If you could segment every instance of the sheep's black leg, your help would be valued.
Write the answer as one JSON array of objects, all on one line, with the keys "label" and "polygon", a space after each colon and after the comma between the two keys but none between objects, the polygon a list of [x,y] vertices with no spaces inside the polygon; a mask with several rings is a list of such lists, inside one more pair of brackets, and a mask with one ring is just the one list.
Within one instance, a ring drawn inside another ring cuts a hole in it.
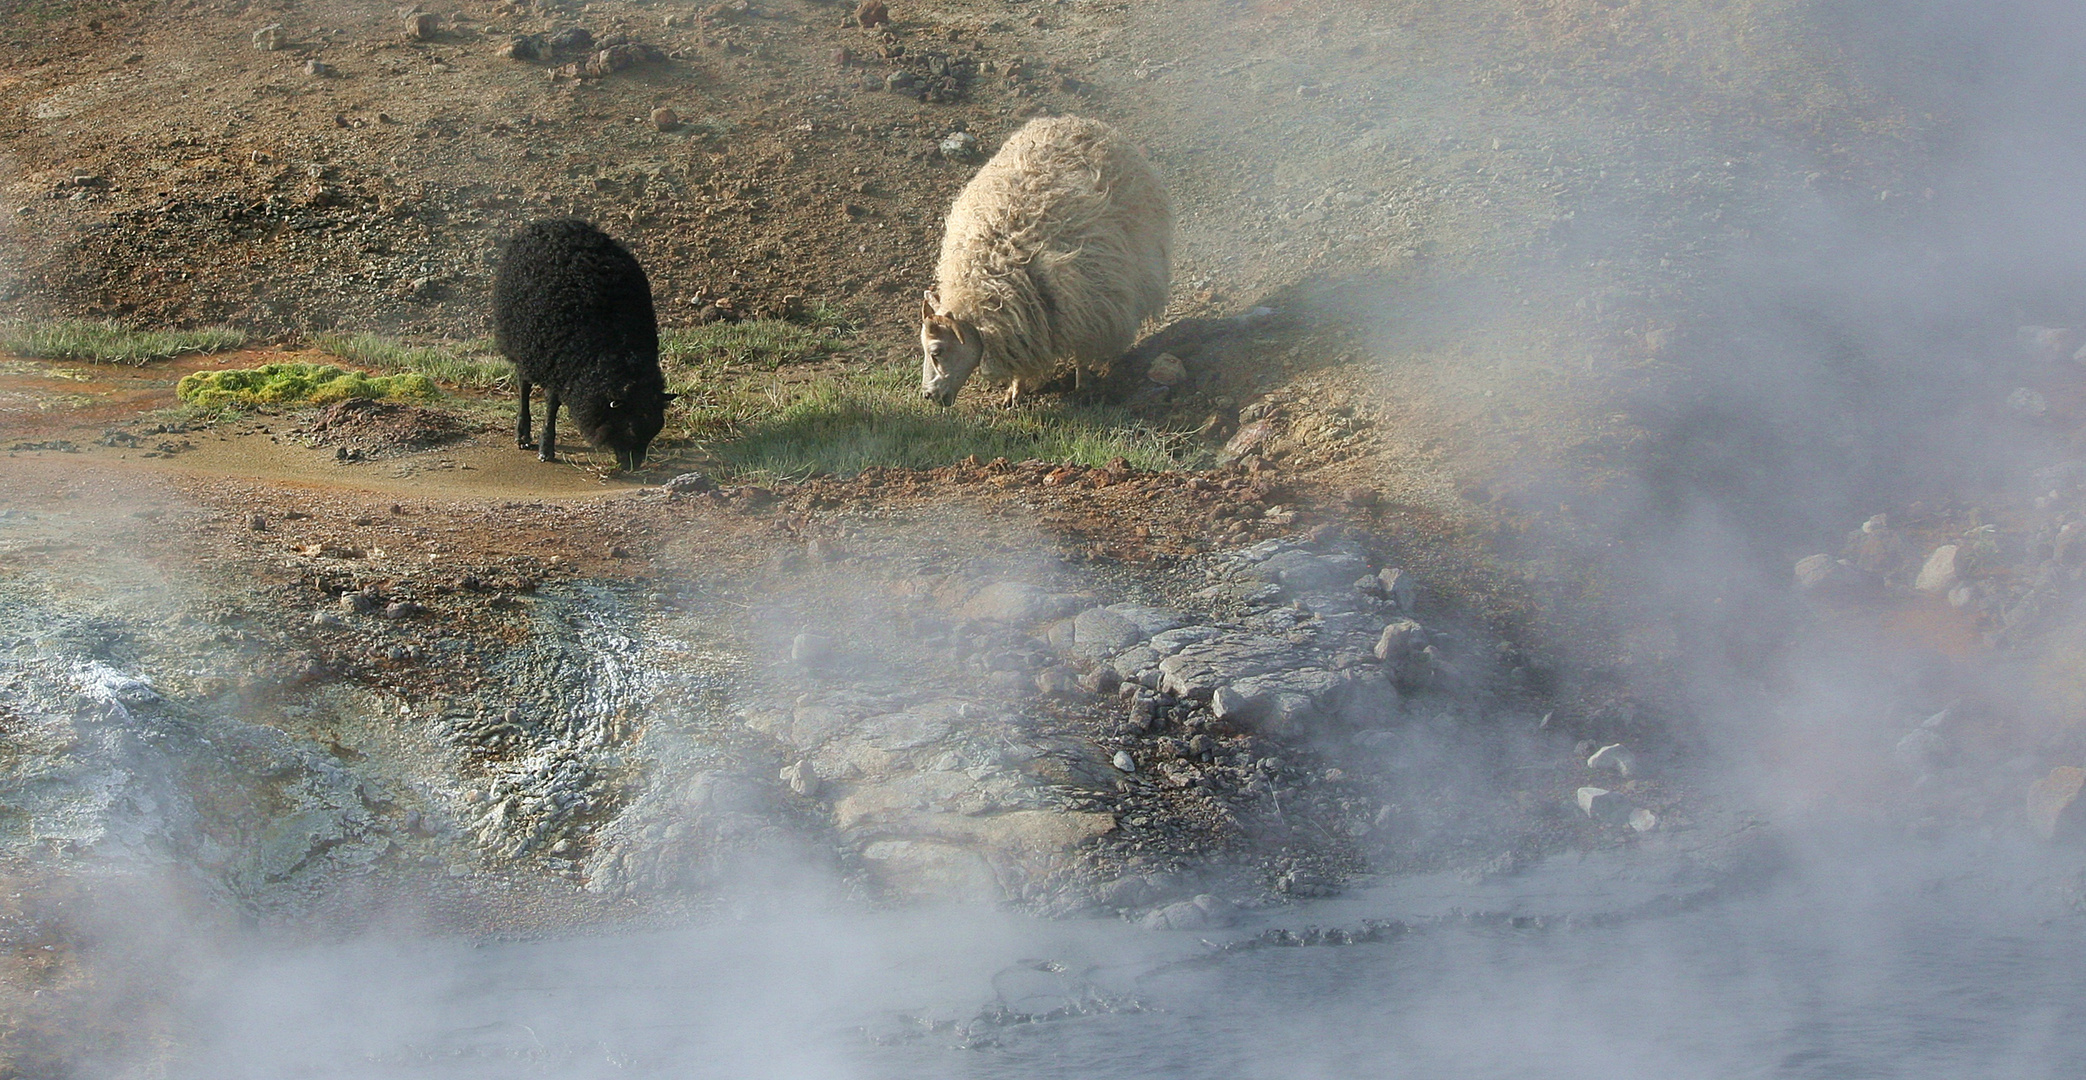
[{"label": "sheep's black leg", "polygon": [[546,386],[547,404],[538,455],[541,462],[556,462],[555,427],[556,417],[561,403],[556,387]]},{"label": "sheep's black leg", "polygon": [[518,380],[520,393],[517,429],[518,446],[523,449],[531,449],[535,448],[532,426],[530,402],[531,386],[530,382]]}]

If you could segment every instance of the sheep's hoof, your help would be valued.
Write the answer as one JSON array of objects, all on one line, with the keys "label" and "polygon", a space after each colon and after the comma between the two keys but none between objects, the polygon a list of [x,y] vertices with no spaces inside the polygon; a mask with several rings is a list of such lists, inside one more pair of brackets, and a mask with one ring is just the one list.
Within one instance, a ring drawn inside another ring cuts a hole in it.
[{"label": "sheep's hoof", "polygon": [[539,453],[538,458],[540,462],[549,463],[555,463],[558,459],[555,454],[545,454]]},{"label": "sheep's hoof", "polygon": [[525,450],[532,451],[537,450],[537,445],[532,441],[521,440],[517,444],[518,448]]}]

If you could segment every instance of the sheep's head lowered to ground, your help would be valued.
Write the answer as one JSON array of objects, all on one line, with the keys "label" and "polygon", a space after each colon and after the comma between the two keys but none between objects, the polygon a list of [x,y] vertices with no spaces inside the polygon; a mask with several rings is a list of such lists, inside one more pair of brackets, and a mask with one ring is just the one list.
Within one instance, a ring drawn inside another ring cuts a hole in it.
[{"label": "sheep's head lowered to ground", "polygon": [[663,392],[657,388],[631,384],[604,391],[590,391],[577,394],[569,403],[570,415],[591,445],[613,451],[620,466],[626,470],[636,470],[644,461],[650,444],[663,427],[665,406],[678,395]]},{"label": "sheep's head lowered to ground", "polygon": [[982,355],[982,341],[975,327],[968,326],[939,308],[937,293],[930,290],[924,294],[920,335],[923,352],[921,391],[923,398],[944,406],[952,405],[959,390],[979,365]]}]

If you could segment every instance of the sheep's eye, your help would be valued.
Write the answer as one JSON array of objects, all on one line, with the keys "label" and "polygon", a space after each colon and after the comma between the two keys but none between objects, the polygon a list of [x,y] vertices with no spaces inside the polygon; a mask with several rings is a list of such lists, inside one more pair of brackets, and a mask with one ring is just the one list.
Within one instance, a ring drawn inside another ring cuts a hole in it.
[{"label": "sheep's eye", "polygon": [[618,401],[612,400],[608,402],[608,408],[615,409],[620,407],[620,402]]}]

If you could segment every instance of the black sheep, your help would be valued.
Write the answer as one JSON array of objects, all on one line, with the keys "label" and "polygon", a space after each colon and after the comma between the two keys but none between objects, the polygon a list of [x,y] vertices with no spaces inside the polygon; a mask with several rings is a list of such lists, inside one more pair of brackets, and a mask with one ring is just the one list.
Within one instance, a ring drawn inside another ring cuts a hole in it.
[{"label": "black sheep", "polygon": [[[501,256],[494,287],[494,329],[497,346],[514,364],[521,398],[516,434],[521,448],[537,448],[541,461],[556,461],[555,422],[561,403],[569,405],[570,415],[591,445],[612,449],[623,469],[637,469],[664,422],[664,407],[675,395],[666,393],[658,358],[657,326],[648,279],[634,256],[618,242],[581,219],[555,219],[530,223],[510,240]],[[530,391],[533,383],[544,386],[548,405],[539,442],[531,439]]]}]

